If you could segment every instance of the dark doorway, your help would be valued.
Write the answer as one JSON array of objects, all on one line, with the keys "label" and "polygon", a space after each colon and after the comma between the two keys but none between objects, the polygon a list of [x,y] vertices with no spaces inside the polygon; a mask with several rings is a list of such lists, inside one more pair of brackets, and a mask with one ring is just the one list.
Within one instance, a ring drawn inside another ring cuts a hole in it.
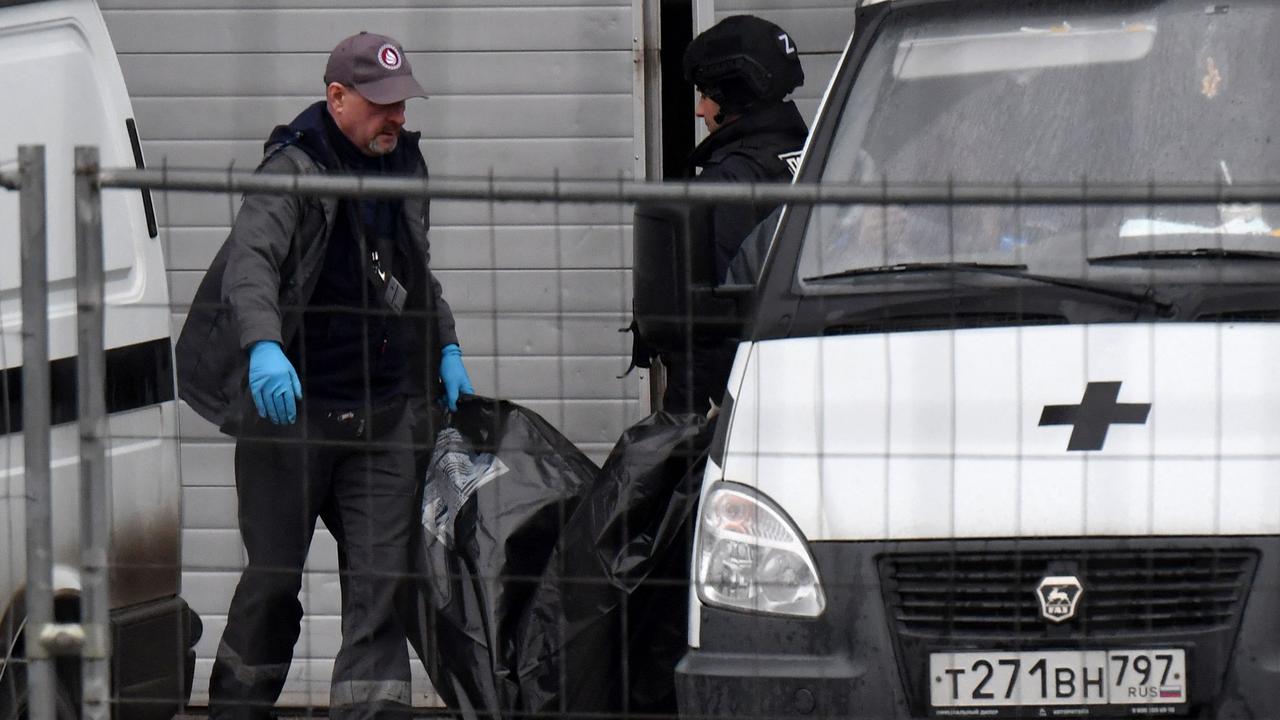
[{"label": "dark doorway", "polygon": [[681,63],[684,51],[693,37],[693,8],[691,0],[661,0],[661,21],[662,119],[661,142],[664,179],[680,179],[683,175],[686,161],[694,146],[695,136],[693,88],[685,81]]}]

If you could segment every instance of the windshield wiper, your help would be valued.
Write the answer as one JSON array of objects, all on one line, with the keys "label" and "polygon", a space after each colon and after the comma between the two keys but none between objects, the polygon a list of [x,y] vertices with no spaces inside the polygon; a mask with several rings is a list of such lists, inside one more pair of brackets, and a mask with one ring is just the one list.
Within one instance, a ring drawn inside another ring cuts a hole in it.
[{"label": "windshield wiper", "polygon": [[999,274],[1012,273],[1020,276],[1028,270],[1028,266],[1021,264],[1001,264],[970,262],[915,262],[890,265],[852,268],[834,273],[802,278],[806,282],[823,282],[863,276],[939,272],[970,272]]},{"label": "windshield wiper", "polygon": [[1236,250],[1221,248],[1198,248],[1194,249],[1164,250],[1147,251],[1087,258],[1090,264],[1101,264],[1152,261],[1179,260],[1266,261],[1280,261],[1280,252],[1241,250]]},{"label": "windshield wiper", "polygon": [[1026,264],[996,264],[969,262],[947,263],[925,263],[921,262],[873,267],[854,268],[835,273],[804,278],[804,282],[825,282],[867,276],[874,276],[935,273],[939,274],[956,273],[1007,277],[1026,281],[1071,289],[1124,301],[1136,305],[1154,307],[1162,316],[1169,317],[1175,313],[1174,305],[1159,300],[1149,289],[1145,294],[1110,288],[1087,281],[1030,273]]}]

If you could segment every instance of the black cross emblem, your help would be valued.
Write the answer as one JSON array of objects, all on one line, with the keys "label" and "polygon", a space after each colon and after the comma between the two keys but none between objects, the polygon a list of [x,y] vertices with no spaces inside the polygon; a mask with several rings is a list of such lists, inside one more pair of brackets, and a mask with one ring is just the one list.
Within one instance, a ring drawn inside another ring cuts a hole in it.
[{"label": "black cross emblem", "polygon": [[1038,426],[1073,425],[1073,430],[1069,440],[1067,451],[1102,450],[1110,424],[1146,424],[1151,404],[1122,404],[1117,402],[1121,382],[1089,382],[1080,405],[1045,405]]}]

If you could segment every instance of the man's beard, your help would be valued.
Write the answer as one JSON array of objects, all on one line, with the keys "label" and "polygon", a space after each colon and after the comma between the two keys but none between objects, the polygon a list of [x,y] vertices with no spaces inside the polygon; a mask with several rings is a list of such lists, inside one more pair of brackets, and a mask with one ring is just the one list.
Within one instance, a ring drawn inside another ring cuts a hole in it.
[{"label": "man's beard", "polygon": [[394,151],[398,143],[398,138],[391,139],[389,146],[384,149],[379,143],[379,136],[376,135],[368,142],[367,149],[375,156],[387,155]]}]

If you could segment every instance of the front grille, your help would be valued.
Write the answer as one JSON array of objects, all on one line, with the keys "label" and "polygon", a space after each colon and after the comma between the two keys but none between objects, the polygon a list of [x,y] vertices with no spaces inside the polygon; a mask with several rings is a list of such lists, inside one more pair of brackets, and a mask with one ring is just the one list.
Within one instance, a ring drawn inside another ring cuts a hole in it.
[{"label": "front grille", "polygon": [[1073,635],[1108,636],[1218,630],[1233,626],[1241,613],[1258,559],[1255,550],[1155,549],[1149,550],[1101,550],[928,553],[893,554],[880,558],[880,571],[887,609],[899,632],[935,637],[1047,637],[1055,624],[1043,619],[1035,592],[1044,576],[1075,575],[1084,587],[1074,618],[1063,623]]}]

